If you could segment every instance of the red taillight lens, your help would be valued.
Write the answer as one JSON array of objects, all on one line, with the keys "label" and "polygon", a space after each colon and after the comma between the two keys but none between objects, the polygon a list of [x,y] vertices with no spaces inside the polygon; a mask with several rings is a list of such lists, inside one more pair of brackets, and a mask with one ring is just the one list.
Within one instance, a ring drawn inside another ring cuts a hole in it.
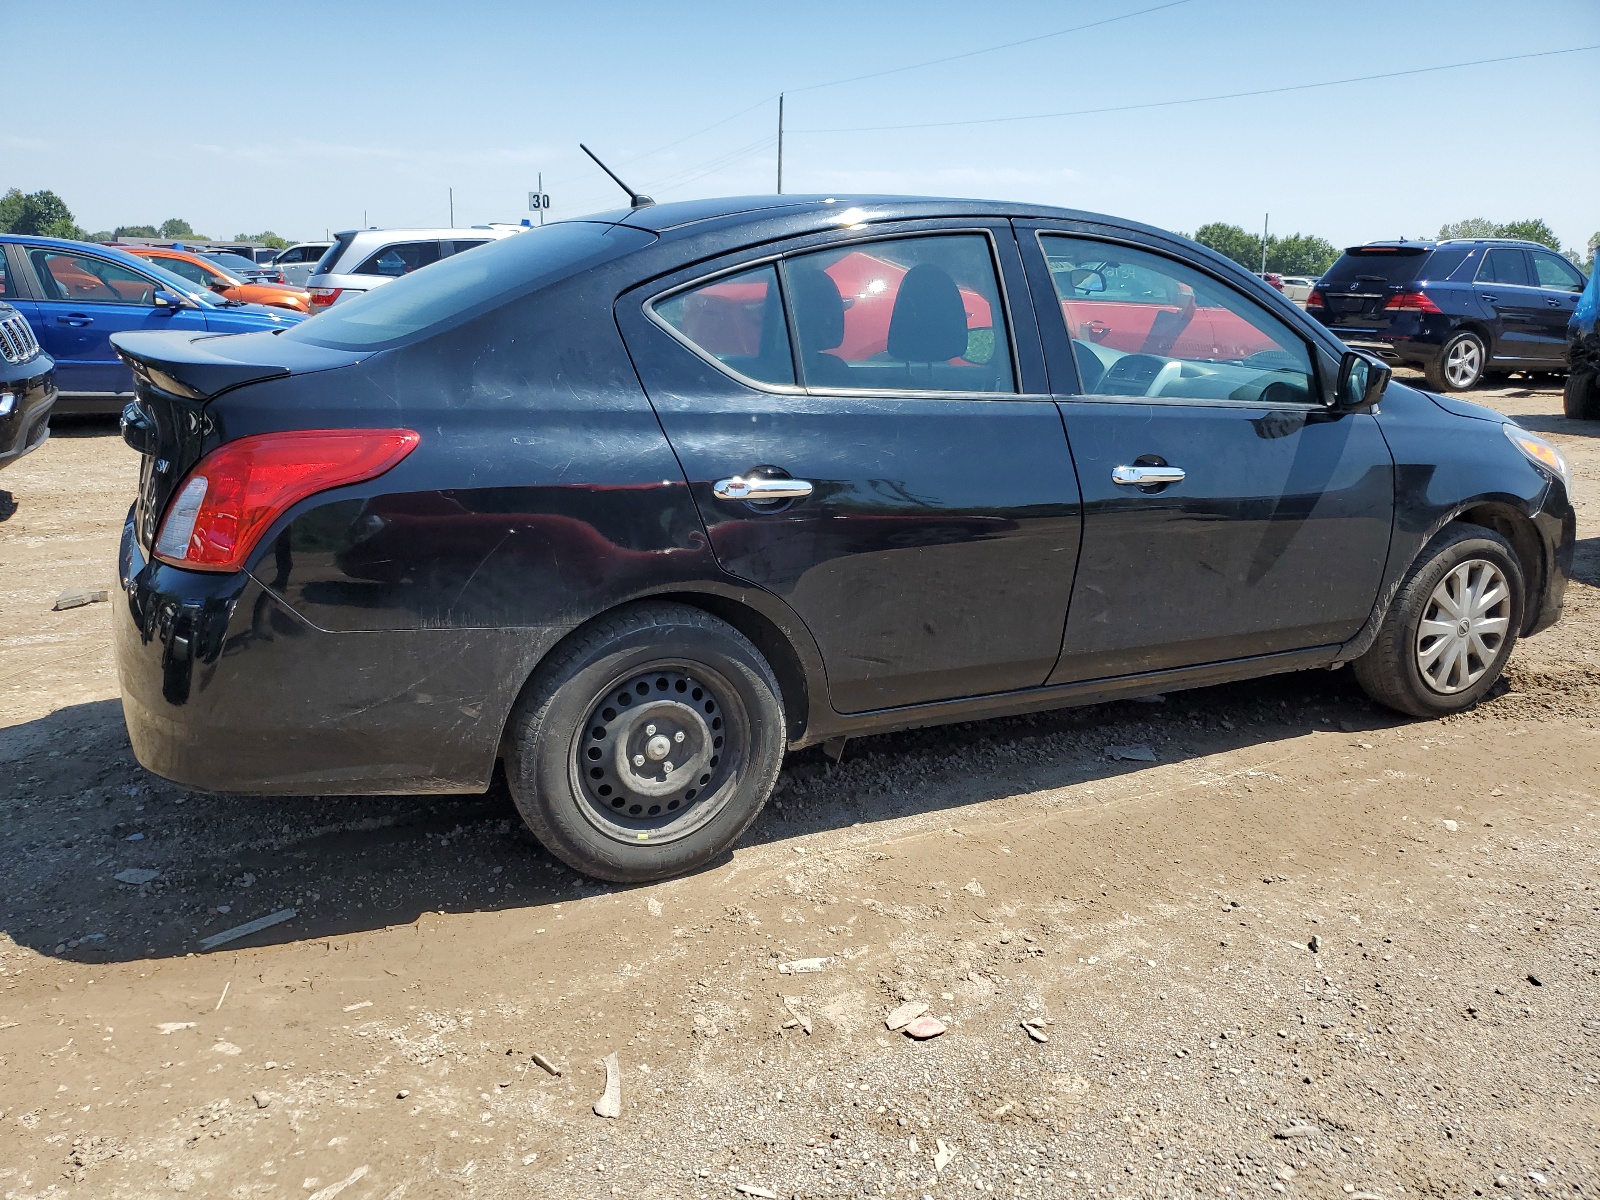
[{"label": "red taillight lens", "polygon": [[311,303],[313,307],[325,307],[333,304],[341,293],[342,289],[317,287],[309,289],[311,294]]},{"label": "red taillight lens", "polygon": [[1306,308],[1321,308],[1325,307],[1325,295],[1321,287],[1315,287],[1309,294],[1306,303]]},{"label": "red taillight lens", "polygon": [[154,557],[175,566],[212,571],[238,571],[272,523],[293,505],[315,493],[376,478],[400,462],[421,440],[416,432],[401,429],[377,430],[353,429],[293,431],[245,437],[219,447],[195,465],[169,507],[153,550]]},{"label": "red taillight lens", "polygon": [[1391,298],[1385,305],[1385,310],[1407,310],[1428,313],[1441,313],[1440,309],[1425,293],[1418,291],[1402,292]]}]

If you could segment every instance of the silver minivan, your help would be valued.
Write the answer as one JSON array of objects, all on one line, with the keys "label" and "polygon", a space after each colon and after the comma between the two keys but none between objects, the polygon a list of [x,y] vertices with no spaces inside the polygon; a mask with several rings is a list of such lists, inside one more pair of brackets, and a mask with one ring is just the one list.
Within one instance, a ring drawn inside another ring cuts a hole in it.
[{"label": "silver minivan", "polygon": [[286,283],[299,287],[304,287],[321,259],[331,247],[333,243],[326,241],[295,244],[283,250],[271,259],[271,264],[279,269]]},{"label": "silver minivan", "polygon": [[312,314],[449,256],[522,231],[523,227],[508,224],[445,229],[372,229],[337,232],[334,243],[322,257],[305,285],[311,290]]}]

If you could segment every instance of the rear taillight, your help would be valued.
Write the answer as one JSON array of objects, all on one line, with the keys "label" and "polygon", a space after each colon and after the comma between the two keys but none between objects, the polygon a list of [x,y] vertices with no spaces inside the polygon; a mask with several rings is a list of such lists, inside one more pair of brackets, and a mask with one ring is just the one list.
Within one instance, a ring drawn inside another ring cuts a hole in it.
[{"label": "rear taillight", "polygon": [[1404,310],[1428,313],[1440,313],[1438,306],[1422,291],[1407,291],[1392,297],[1385,305],[1385,310]]},{"label": "rear taillight", "polygon": [[251,436],[227,443],[203,458],[191,471],[167,510],[153,549],[154,557],[177,567],[213,571],[239,571],[267,529],[294,504],[316,493],[378,477],[400,462],[421,440],[416,432],[400,429],[370,429],[295,431]]},{"label": "rear taillight", "polygon": [[311,303],[313,307],[324,307],[332,305],[341,293],[341,289],[331,288],[314,287],[309,289],[311,294]]},{"label": "rear taillight", "polygon": [[1325,296],[1322,287],[1314,287],[1310,293],[1306,301],[1306,308],[1325,308]]}]

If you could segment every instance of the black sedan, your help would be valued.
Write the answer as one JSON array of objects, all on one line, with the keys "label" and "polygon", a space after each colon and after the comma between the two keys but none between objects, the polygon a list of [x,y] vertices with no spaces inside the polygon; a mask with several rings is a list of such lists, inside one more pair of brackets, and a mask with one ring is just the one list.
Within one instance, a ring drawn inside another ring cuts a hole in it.
[{"label": "black sedan", "polygon": [[188,786],[235,792],[456,792],[486,788],[499,761],[529,827],[577,869],[612,880],[656,879],[703,865],[735,843],[772,791],[786,749],[876,732],[1348,664],[1371,696],[1403,712],[1429,717],[1470,707],[1496,682],[1517,639],[1558,618],[1575,540],[1567,464],[1552,446],[1488,410],[1401,386],[1243,269],[1182,237],[1112,218],[1042,207],[965,201],[784,196],[660,205],[545,226],[451,258],[278,334],[124,333],[114,339],[138,379],[123,434],[144,455],[140,491],[122,537],[116,639],[127,727],[141,763]]}]

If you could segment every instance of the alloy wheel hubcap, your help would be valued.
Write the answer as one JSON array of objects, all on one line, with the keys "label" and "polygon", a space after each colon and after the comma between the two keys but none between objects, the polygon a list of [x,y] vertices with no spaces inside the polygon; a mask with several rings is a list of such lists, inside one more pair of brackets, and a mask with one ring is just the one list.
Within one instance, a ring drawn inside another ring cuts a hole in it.
[{"label": "alloy wheel hubcap", "polygon": [[1508,581],[1496,565],[1485,560],[1471,560],[1454,567],[1435,587],[1429,598],[1416,638],[1417,665],[1425,683],[1438,694],[1456,694],[1474,685],[1489,671],[1506,639],[1511,613],[1511,593]]},{"label": "alloy wheel hubcap", "polygon": [[698,800],[713,795],[729,771],[723,704],[712,688],[679,667],[638,672],[609,689],[595,705],[575,744],[574,767],[592,807],[608,821],[641,823],[640,828],[675,821]]},{"label": "alloy wheel hubcap", "polygon": [[1465,387],[1474,382],[1479,374],[1481,363],[1481,354],[1478,346],[1474,341],[1463,339],[1451,347],[1446,359],[1445,372],[1451,383],[1458,387]]}]

